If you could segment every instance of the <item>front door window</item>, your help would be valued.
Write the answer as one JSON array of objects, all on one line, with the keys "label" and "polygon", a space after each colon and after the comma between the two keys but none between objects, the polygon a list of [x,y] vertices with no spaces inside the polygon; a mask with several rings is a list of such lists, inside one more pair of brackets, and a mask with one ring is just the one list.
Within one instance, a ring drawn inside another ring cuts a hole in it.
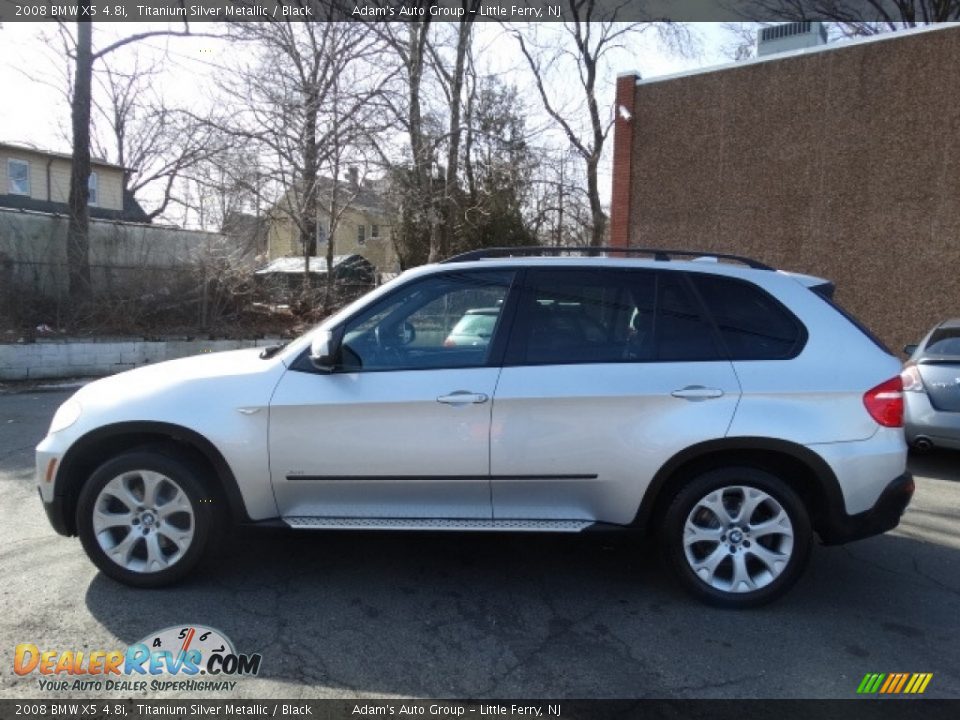
[{"label": "front door window", "polygon": [[510,271],[451,273],[417,282],[368,309],[349,321],[344,329],[342,348],[342,369],[349,372],[370,371],[482,367],[487,363],[493,339],[514,273]]}]

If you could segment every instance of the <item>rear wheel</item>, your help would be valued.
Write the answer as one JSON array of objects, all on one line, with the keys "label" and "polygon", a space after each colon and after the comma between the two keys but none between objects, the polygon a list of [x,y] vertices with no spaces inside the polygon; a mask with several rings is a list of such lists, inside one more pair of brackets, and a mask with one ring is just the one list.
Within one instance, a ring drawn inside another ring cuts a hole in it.
[{"label": "rear wheel", "polygon": [[204,485],[202,470],[185,459],[153,449],[141,449],[122,454],[105,463],[95,471],[80,493],[77,509],[78,534],[85,551],[101,571],[120,582],[137,587],[156,587],[179,581],[192,570],[215,548],[222,524],[218,507]]},{"label": "rear wheel", "polygon": [[680,490],[669,506],[661,528],[661,539],[668,563],[683,586],[701,599],[713,605],[732,608],[752,607],[768,603],[785,593],[801,575],[809,556],[812,535],[807,511],[799,497],[784,481],[769,472],[749,467],[730,467],[711,471],[698,476]]}]

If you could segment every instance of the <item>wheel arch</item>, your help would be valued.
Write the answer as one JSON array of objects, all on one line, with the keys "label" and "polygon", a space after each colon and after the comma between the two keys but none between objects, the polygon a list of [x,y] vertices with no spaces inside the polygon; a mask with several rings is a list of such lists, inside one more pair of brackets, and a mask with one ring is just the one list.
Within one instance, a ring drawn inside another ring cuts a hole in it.
[{"label": "wheel arch", "polygon": [[789,484],[804,502],[815,531],[827,527],[840,515],[844,515],[844,500],[836,475],[826,461],[810,448],[784,440],[760,437],[736,437],[703,442],[680,451],[664,464],[651,480],[632,525],[649,532],[655,530],[658,519],[662,517],[670,500],[687,480],[709,470],[726,466],[748,466],[772,472]]},{"label": "wheel arch", "polygon": [[60,500],[61,523],[68,535],[76,535],[76,507],[81,488],[96,468],[112,456],[125,451],[157,443],[169,444],[209,470],[223,493],[230,517],[236,522],[250,522],[234,473],[221,453],[211,441],[196,431],[176,424],[152,421],[132,421],[106,425],[91,431],[74,442],[64,455],[58,467],[55,494]]}]

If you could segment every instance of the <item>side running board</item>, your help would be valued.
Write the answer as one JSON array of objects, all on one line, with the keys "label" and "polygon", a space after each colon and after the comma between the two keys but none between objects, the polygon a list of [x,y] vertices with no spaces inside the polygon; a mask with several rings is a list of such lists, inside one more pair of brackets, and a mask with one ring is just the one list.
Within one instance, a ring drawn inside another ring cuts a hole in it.
[{"label": "side running board", "polygon": [[574,520],[474,519],[363,518],[290,516],[281,519],[290,527],[296,529],[359,529],[453,531],[564,532],[580,532],[593,525],[592,521]]}]

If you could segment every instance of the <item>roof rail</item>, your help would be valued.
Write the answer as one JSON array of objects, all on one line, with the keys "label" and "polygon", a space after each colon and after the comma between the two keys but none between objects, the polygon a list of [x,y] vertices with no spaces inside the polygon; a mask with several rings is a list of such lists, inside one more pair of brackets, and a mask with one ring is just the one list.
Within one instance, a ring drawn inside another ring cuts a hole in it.
[{"label": "roof rail", "polygon": [[552,256],[572,253],[591,256],[611,254],[650,255],[657,261],[670,261],[674,256],[714,258],[739,262],[753,269],[773,271],[776,269],[756,260],[739,255],[723,253],[652,248],[597,246],[524,246],[520,247],[499,247],[470,251],[445,259],[442,263],[464,262],[485,259],[509,257]]}]

